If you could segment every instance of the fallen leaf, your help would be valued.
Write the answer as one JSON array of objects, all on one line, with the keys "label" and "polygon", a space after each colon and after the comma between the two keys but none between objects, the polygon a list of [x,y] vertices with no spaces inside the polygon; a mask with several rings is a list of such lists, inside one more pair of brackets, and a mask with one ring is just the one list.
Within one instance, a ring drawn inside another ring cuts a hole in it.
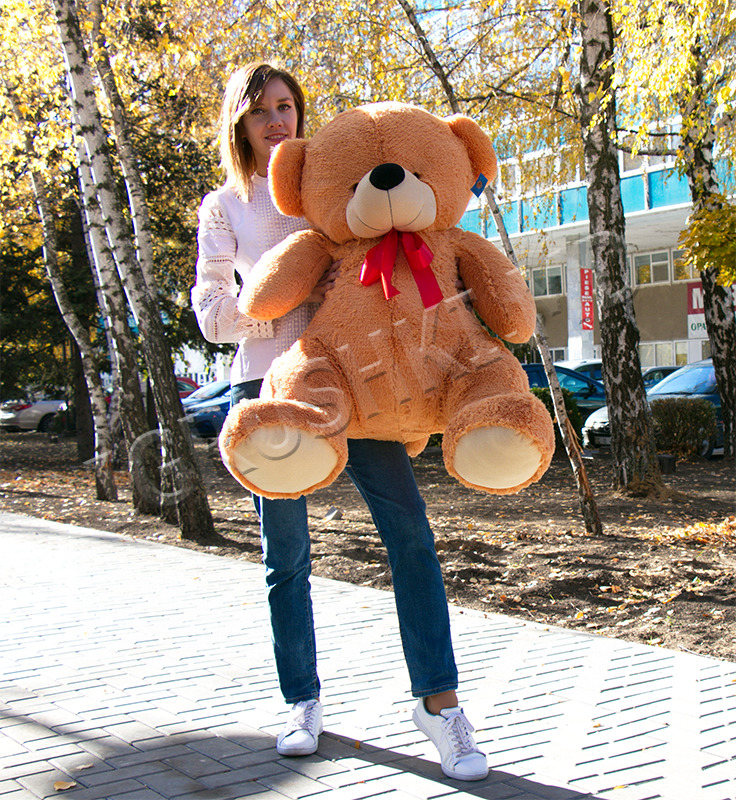
[{"label": "fallen leaf", "polygon": [[65,791],[73,788],[77,786],[77,783],[72,781],[56,781],[53,786],[54,790],[58,792]]}]

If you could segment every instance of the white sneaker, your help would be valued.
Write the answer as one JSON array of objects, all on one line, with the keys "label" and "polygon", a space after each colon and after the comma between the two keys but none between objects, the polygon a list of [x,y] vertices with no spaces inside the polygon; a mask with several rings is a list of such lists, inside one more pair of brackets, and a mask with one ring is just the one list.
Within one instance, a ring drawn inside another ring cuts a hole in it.
[{"label": "white sneaker", "polygon": [[474,729],[465,716],[460,707],[443,709],[439,715],[430,714],[426,709],[424,700],[420,698],[413,714],[413,720],[418,729],[424,733],[437,748],[440,754],[442,772],[449,777],[461,780],[481,780],[488,775],[487,757],[478,748],[472,735]]},{"label": "white sneaker", "polygon": [[319,700],[314,699],[307,701],[300,701],[293,705],[287,722],[277,737],[276,749],[281,756],[303,756],[313,754],[318,748],[318,738],[323,729],[322,720],[322,706]]}]

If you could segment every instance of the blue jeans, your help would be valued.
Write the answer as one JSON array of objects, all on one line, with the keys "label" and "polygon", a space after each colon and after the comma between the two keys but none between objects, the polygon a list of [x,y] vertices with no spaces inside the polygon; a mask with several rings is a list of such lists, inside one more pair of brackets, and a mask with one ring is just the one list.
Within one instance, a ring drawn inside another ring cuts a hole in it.
[{"label": "blue jeans", "polygon": [[[426,516],[425,504],[418,490],[409,458],[403,445],[397,442],[361,439],[349,441],[346,471],[367,504],[378,532],[388,552],[403,649],[414,697],[423,697],[458,688],[458,676],[451,640],[449,614],[443,580],[434,545],[434,537]],[[316,664],[316,648],[309,579],[311,563],[306,499],[270,499],[253,496],[260,517],[262,543],[275,658],[282,692],[287,703],[318,698],[320,687]],[[232,403],[258,396],[260,380],[233,386]]]}]

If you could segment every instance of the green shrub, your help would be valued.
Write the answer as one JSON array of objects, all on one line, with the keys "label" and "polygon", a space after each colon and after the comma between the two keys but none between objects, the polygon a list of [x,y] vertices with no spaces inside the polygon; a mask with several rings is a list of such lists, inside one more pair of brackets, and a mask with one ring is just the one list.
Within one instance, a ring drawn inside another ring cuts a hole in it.
[{"label": "green shrub", "polygon": [[[566,412],[573,427],[580,441],[582,437],[582,432],[583,420],[574,397],[568,390],[562,389]],[[563,447],[562,439],[555,416],[551,393],[549,387],[533,387],[530,391],[543,402],[551,416],[555,425],[556,447]]]},{"label": "green shrub", "polygon": [[716,413],[713,405],[704,399],[682,398],[661,398],[653,401],[651,405],[656,443],[658,450],[672,454],[684,459],[710,454],[710,443],[714,442],[716,435]]}]

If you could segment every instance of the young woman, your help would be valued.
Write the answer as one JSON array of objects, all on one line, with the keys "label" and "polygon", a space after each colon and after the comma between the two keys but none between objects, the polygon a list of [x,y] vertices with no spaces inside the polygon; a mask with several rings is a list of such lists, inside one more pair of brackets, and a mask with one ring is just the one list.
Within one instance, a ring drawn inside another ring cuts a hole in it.
[{"label": "young woman", "polygon": [[[201,205],[196,283],[192,291],[193,305],[204,337],[213,342],[239,342],[231,373],[232,403],[258,396],[261,382],[272,361],[292,345],[306,327],[332,282],[329,272],[305,303],[277,320],[265,324],[239,314],[237,272],[244,283],[257,258],[292,232],[307,227],[305,220],[285,217],[273,206],[266,179],[271,151],[282,140],[303,136],[305,102],[301,87],[289,73],[262,62],[235,71],[228,84],[222,106],[220,148],[227,179],[224,187],[207,195]],[[406,451],[397,441],[350,440],[347,472],[365,500],[389,556],[403,648],[417,705],[413,716],[415,723],[439,748],[443,771],[450,777],[473,781],[487,776],[486,758],[473,742],[472,728],[456,701],[457,673],[452,647],[447,602],[432,533]],[[288,723],[277,737],[277,752],[288,757],[316,752],[322,721],[314,628],[309,590],[310,548],[306,500],[253,498],[259,515],[275,658],[282,694],[292,708]]]}]

